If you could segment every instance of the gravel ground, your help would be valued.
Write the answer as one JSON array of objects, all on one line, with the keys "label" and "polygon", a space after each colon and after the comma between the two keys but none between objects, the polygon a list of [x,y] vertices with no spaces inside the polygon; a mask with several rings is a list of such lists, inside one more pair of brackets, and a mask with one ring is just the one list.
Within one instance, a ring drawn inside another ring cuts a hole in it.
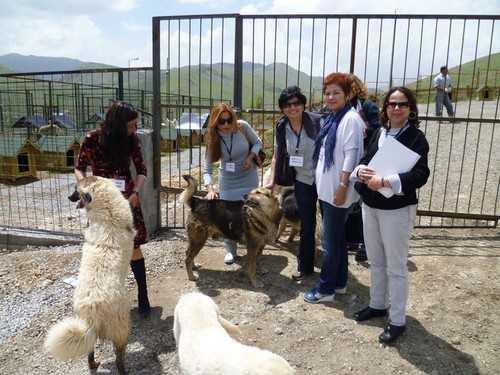
[{"label": "gravel ground", "polygon": [[[260,289],[252,288],[243,269],[246,256],[244,249],[240,248],[238,261],[231,267],[222,262],[224,251],[221,242],[210,242],[197,258],[203,265],[198,283],[188,282],[183,263],[186,241],[183,229],[159,232],[145,248],[152,313],[148,319],[140,319],[136,310],[136,290],[131,272],[128,279],[132,315],[132,330],[126,357],[126,366],[131,374],[180,374],[175,343],[171,332],[174,307],[182,293],[198,290],[214,298],[223,316],[239,325],[244,334],[237,338],[240,342],[271,350],[285,357],[301,374],[500,374],[500,309],[498,277],[500,250],[499,229],[416,230],[411,241],[409,268],[411,272],[410,296],[407,313],[408,330],[393,346],[379,345],[377,338],[384,325],[385,319],[375,319],[365,324],[357,324],[352,318],[353,313],[367,304],[369,289],[369,263],[356,263],[351,253],[348,292],[331,303],[312,305],[303,302],[301,293],[310,290],[317,281],[318,273],[295,284],[289,277],[296,267],[295,253],[297,244],[276,243],[265,247],[262,265],[269,271],[261,276],[267,287]],[[11,252],[4,250],[0,254],[0,374],[46,374],[77,375],[89,373],[98,374],[116,374],[112,345],[105,342],[98,342],[95,355],[103,362],[98,371],[89,372],[85,358],[66,362],[55,360],[43,350],[43,342],[48,326],[72,313],[73,287],[62,280],[77,276],[81,246],[70,245],[59,247],[40,247]],[[318,253],[318,272],[322,253]]]},{"label": "gravel ground", "polygon": [[[239,341],[273,351],[286,358],[299,374],[434,374],[500,374],[500,297],[498,280],[500,251],[500,229],[416,229],[410,246],[410,294],[407,312],[408,331],[392,346],[380,345],[377,339],[385,323],[384,318],[357,325],[351,314],[367,305],[369,293],[369,263],[356,263],[352,253],[350,257],[348,294],[339,296],[331,303],[312,305],[303,302],[301,294],[316,285],[322,253],[318,250],[316,274],[298,283],[291,282],[290,276],[295,269],[297,244],[276,243],[266,246],[261,264],[269,271],[262,276],[266,288],[253,289],[244,271],[246,252],[240,247],[238,261],[230,267],[222,262],[224,250],[221,242],[209,242],[196,260],[203,265],[198,283],[188,282],[183,260],[186,245],[185,230],[160,230],[144,248],[153,311],[149,319],[140,319],[136,310],[136,288],[131,271],[128,280],[132,316],[132,330],[126,357],[126,365],[130,374],[180,374],[175,343],[171,332],[174,307],[182,293],[198,290],[214,298],[223,316],[239,325],[242,331]],[[77,275],[81,253],[80,244],[55,247],[29,247],[16,251],[0,250],[0,375],[46,375],[116,374],[113,349],[110,343],[99,342],[95,353],[102,363],[98,371],[89,372],[85,358],[66,362],[55,360],[43,350],[43,342],[47,329],[55,322],[72,313],[73,287],[63,281]],[[421,208],[441,198],[453,209],[466,201],[471,194],[462,190],[458,203],[445,201],[452,194],[445,190],[474,177],[474,173],[484,172],[482,164],[460,165],[453,164],[462,148],[451,154],[433,158],[436,188],[421,194]],[[48,214],[55,211],[70,226],[77,222],[59,202],[64,193],[53,194],[37,219],[55,226],[57,221]],[[431,143],[440,142],[440,137],[448,136],[449,126],[429,123],[425,129]],[[482,192],[486,196],[498,194],[499,175],[494,168],[487,169],[490,185]],[[73,179],[53,185],[54,181],[40,180],[48,190],[72,191]],[[0,203],[11,210],[17,200],[12,199],[11,190],[0,188]],[[460,177],[444,174],[451,166],[462,171]],[[27,220],[33,217],[28,207],[19,209]],[[487,102],[487,110],[494,113],[497,103]],[[30,187],[25,196],[36,195],[38,188]],[[458,126],[455,137],[463,137]],[[499,157],[488,154],[495,161]]]}]

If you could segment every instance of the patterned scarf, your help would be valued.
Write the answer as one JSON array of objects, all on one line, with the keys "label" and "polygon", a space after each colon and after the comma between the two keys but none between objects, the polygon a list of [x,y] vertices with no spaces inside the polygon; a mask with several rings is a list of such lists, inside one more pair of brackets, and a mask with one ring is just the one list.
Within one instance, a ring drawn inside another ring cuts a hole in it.
[{"label": "patterned scarf", "polygon": [[333,153],[335,147],[338,125],[344,116],[353,106],[348,102],[341,110],[336,113],[332,113],[328,115],[315,141],[312,159],[312,168],[315,169],[317,165],[321,146],[326,135],[326,139],[324,143],[325,147],[325,156],[324,173],[334,164]]}]

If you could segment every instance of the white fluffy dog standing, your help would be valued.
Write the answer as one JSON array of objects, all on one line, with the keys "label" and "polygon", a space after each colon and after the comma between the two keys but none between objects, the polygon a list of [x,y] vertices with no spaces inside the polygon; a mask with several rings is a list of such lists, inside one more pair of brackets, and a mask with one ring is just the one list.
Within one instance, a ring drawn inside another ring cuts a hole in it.
[{"label": "white fluffy dog standing", "polygon": [[175,307],[173,332],[177,346],[181,370],[184,375],[286,375],[295,373],[294,369],[281,356],[266,350],[244,345],[231,338],[229,334],[241,333],[237,327],[219,315],[218,307],[211,298],[201,293],[194,292],[183,295]]},{"label": "white fluffy dog standing", "polygon": [[73,301],[75,317],[68,317],[51,327],[45,341],[45,346],[54,357],[63,360],[75,359],[88,354],[89,369],[97,369],[100,363],[94,360],[94,347],[98,338],[113,342],[116,354],[116,366],[120,374],[125,374],[124,358],[130,330],[130,309],[125,282],[133,249],[133,241],[135,234],[130,206],[113,181],[100,177],[90,176],[78,181],[75,192],[68,198],[73,201],[81,200],[86,210],[90,224],[85,233],[85,239],[82,250],[82,257]]}]

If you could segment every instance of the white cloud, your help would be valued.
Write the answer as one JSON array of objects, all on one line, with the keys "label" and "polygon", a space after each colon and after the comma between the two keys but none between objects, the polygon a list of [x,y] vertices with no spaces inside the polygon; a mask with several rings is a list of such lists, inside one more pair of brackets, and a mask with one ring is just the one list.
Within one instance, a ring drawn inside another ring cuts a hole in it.
[{"label": "white cloud", "polygon": [[[500,1],[482,0],[456,0],[452,2],[440,0],[400,1],[396,3],[392,0],[380,0],[366,5],[366,0],[273,0],[170,0],[163,2],[156,0],[116,0],[112,1],[92,0],[43,0],[0,0],[0,21],[2,25],[0,29],[0,54],[16,53],[46,56],[61,56],[122,66],[127,66],[127,60],[140,55],[140,66],[151,65],[151,20],[153,16],[179,14],[190,15],[214,13],[218,14],[239,13],[248,15],[259,14],[392,14],[396,11],[399,14],[500,14]],[[229,47],[226,43],[224,54],[228,53]],[[256,29],[255,34],[258,39],[260,31]],[[303,40],[304,47],[311,40]],[[291,56],[297,51],[291,50]],[[262,51],[266,56],[268,51]]]},{"label": "white cloud", "polygon": [[[50,19],[30,20],[30,27],[18,27],[16,20],[8,21],[3,23],[3,28],[9,30],[16,30],[16,34],[1,31],[0,36],[3,45],[2,50],[16,52],[22,54],[52,56],[78,57],[82,54],[90,56],[99,46],[99,42],[102,38],[102,31],[86,16],[78,16],[73,18],[59,19],[57,23]],[[88,53],[84,50],[88,48]]]}]

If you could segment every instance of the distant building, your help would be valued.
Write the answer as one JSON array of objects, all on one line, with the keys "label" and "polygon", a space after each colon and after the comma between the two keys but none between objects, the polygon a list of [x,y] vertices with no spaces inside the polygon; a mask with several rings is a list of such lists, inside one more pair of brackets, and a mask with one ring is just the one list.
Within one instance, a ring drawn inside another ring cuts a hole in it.
[{"label": "distant building", "polygon": [[0,179],[15,181],[19,178],[31,176],[36,176],[37,166],[37,158],[43,151],[32,141],[23,137],[0,136]]}]

